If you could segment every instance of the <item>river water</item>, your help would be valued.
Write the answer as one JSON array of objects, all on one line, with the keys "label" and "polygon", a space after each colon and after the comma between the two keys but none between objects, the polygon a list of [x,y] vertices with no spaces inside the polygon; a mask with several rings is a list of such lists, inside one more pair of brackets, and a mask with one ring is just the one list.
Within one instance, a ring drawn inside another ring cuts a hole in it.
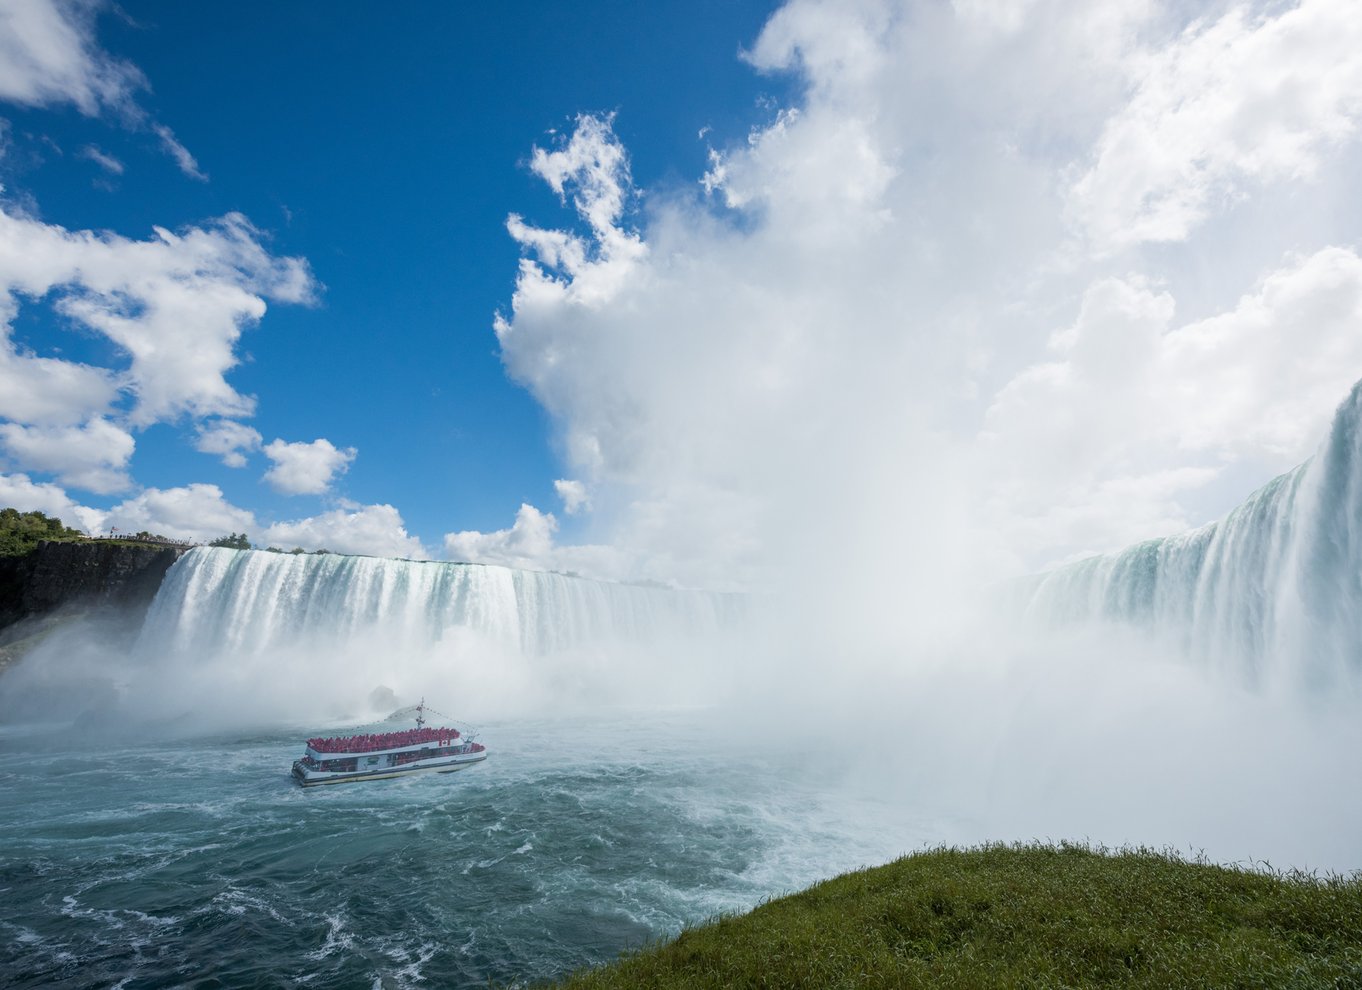
[{"label": "river water", "polygon": [[65,733],[10,729],[0,738],[0,970],[11,987],[305,986],[310,987],[466,987],[533,982],[594,964],[722,912],[739,911],[842,870],[875,863],[946,838],[941,828],[852,793],[794,759],[739,757],[712,741],[703,713],[634,711],[587,719],[523,721],[482,726],[490,760],[463,773],[302,790],[287,774],[309,728],[245,738],[100,744]]},{"label": "river water", "polygon": [[[1007,623],[985,622],[960,642],[901,648],[870,609],[817,611],[828,577],[817,574],[813,612],[785,629],[772,602],[460,564],[195,549],[172,567],[131,652],[120,653],[98,626],[53,635],[0,683],[0,720],[30,718],[57,705],[89,714],[83,731],[0,724],[0,984],[18,987],[477,987],[545,981],[837,873],[939,843],[1065,838],[1171,847],[1222,862],[1352,871],[1362,860],[1362,725],[1358,719],[1362,536],[1362,391],[1357,392],[1322,455],[1211,528],[1062,569],[1025,587],[1021,611],[1041,628],[1018,637]],[[287,775],[307,736],[336,734],[339,712],[385,712],[429,693],[481,718],[491,758],[464,773],[302,790]],[[125,727],[164,719],[202,726],[196,739],[129,738]],[[655,700],[706,707],[641,710]]]}]

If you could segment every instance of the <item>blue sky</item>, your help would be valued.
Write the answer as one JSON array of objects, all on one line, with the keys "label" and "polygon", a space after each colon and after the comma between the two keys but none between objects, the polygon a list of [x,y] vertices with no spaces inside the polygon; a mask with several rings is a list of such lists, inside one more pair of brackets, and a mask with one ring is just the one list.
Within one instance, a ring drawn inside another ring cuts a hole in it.
[{"label": "blue sky", "polygon": [[[324,495],[281,495],[260,481],[266,458],[254,452],[246,469],[232,469],[193,449],[194,425],[186,416],[139,431],[129,468],[136,485],[161,488],[206,481],[265,521],[313,514],[338,499],[399,505],[409,530],[434,546],[451,529],[496,529],[525,501],[554,508],[554,480],[563,475],[552,426],[533,398],[504,375],[492,329],[493,314],[509,304],[520,249],[504,230],[509,211],[551,222],[564,213],[558,199],[524,167],[531,151],[586,111],[615,113],[618,133],[630,143],[635,175],[646,186],[693,183],[706,164],[702,127],[732,138],[769,118],[788,81],[759,75],[737,57],[770,12],[770,3],[637,4],[596,4],[588,18],[566,5],[413,5],[397,10],[361,4],[313,5],[128,3],[98,11],[93,34],[107,55],[137,67],[149,83],[134,101],[190,151],[207,180],[186,176],[145,127],[128,125],[118,107],[87,115],[72,103],[0,104],[9,125],[2,172],[7,198],[48,223],[144,239],[156,225],[174,229],[237,211],[249,218],[272,254],[305,258],[321,288],[315,306],[276,305],[242,337],[232,386],[259,399],[251,425],[265,437],[311,441],[322,436],[359,454]],[[53,317],[49,299],[24,302],[14,339],[39,353],[116,364],[115,349]],[[76,493],[87,504],[108,508],[129,493]],[[92,159],[91,147],[121,165],[117,175]]]},{"label": "blue sky", "polygon": [[1027,570],[1205,523],[1311,454],[1362,367],[1361,25],[1349,0],[1110,0],[792,0],[779,4],[540,5],[472,11],[450,5],[230,5],[19,0],[0,9],[0,318],[0,501],[57,513],[92,528],[148,528],[193,539],[244,528],[259,542],[381,554],[442,557],[713,586],[765,586],[797,572],[857,574],[847,593],[872,608],[881,587],[934,586]]}]

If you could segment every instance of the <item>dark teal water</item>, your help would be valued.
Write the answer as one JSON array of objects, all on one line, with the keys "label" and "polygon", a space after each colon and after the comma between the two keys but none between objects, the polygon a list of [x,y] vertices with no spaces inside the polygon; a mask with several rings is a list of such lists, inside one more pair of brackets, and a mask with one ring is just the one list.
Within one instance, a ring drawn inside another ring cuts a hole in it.
[{"label": "dark teal water", "polygon": [[684,716],[648,714],[593,721],[555,721],[485,726],[490,760],[458,774],[302,790],[287,775],[306,729],[268,737],[115,744],[47,732],[7,730],[0,742],[0,984],[16,987],[471,987],[542,980],[599,962],[720,912],[739,910],[842,870],[890,858],[938,837],[841,793],[826,776],[807,773],[798,760],[770,762],[736,757]]}]

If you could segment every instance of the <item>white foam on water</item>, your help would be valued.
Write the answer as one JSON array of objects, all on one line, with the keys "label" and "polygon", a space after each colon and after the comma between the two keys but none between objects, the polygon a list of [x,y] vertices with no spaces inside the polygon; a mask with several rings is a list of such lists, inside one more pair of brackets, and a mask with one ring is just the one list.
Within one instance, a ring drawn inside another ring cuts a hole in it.
[{"label": "white foam on water", "polygon": [[228,884],[226,888],[214,895],[209,905],[203,911],[215,910],[236,916],[243,916],[256,913],[267,917],[276,924],[296,928],[302,920],[280,911],[268,899],[239,887],[228,877],[217,875],[213,878]]},{"label": "white foam on water", "polygon": [[397,969],[377,973],[374,977],[374,987],[394,986],[401,988],[415,987],[425,982],[423,968],[435,955],[439,948],[436,943],[429,941],[415,941],[408,939],[391,944],[395,940],[379,940],[378,949],[399,965]]},{"label": "white foam on water", "polygon": [[327,929],[323,945],[316,950],[304,954],[304,958],[313,961],[321,961],[336,953],[350,949],[354,944],[356,935],[349,929],[348,920],[342,912],[334,912],[325,914]]}]

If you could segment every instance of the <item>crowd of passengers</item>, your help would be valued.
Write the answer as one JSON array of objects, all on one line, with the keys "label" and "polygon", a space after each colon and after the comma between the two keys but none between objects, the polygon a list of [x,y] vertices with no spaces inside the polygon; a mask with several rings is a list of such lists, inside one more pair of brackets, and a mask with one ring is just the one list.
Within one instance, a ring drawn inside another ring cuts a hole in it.
[{"label": "crowd of passengers", "polygon": [[444,728],[431,728],[427,727],[397,732],[358,735],[345,737],[319,738],[308,739],[307,745],[315,752],[340,753],[367,752],[425,743],[449,743],[460,737],[456,729]]}]

